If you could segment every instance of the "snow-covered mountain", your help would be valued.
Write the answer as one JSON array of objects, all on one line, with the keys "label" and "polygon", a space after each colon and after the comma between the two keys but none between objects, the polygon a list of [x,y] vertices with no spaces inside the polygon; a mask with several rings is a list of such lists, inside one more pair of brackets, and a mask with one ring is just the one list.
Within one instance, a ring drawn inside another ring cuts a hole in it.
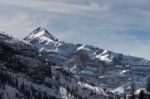
[{"label": "snow-covered mountain", "polygon": [[[39,53],[37,49],[31,44],[27,43],[26,42],[17,40],[17,39],[7,35],[3,32],[1,33],[0,34],[0,99],[88,99],[99,99],[99,98],[103,99],[108,97],[112,97],[113,99],[113,95],[111,92],[101,89],[96,86],[93,86],[87,83],[81,82],[80,80],[80,76],[74,74],[68,70],[56,65],[56,63],[51,61],[52,58],[46,59],[48,58],[43,57],[41,53]],[[54,50],[57,45],[57,39],[56,39],[45,30],[40,28],[35,31],[34,31],[32,35],[36,36],[30,39],[35,39],[38,37],[42,37],[42,39],[46,40],[50,43],[51,42],[55,43],[48,49]],[[37,31],[41,31],[39,33],[35,32]],[[43,50],[39,51],[42,52]],[[66,57],[68,56],[63,56]]]},{"label": "snow-covered mountain", "polygon": [[[67,43],[60,41],[52,35],[44,28],[38,27],[40,28],[38,28],[29,34],[29,36],[25,37],[25,39],[24,40],[32,44],[36,47],[38,48],[39,52],[45,53],[43,52],[50,53],[46,55],[49,57],[53,57],[52,55],[56,56],[56,57],[60,59],[58,61],[60,60],[67,61],[72,58],[73,58],[74,55],[81,52],[82,53],[86,53],[91,60],[97,59],[106,63],[111,63],[115,61],[119,61],[121,64],[138,65],[149,65],[150,63],[150,61],[145,59],[131,56],[124,55],[116,53],[103,49],[89,45],[83,44],[73,44]],[[65,62],[62,63],[65,64]],[[56,53],[57,55],[55,55]],[[58,57],[57,56],[60,56]]]},{"label": "snow-covered mountain", "polygon": [[60,41],[55,37],[51,34],[44,28],[39,27],[35,30],[29,34],[29,36],[25,37],[24,41],[21,41],[8,35],[4,32],[0,32],[0,99],[62,99],[105,99],[109,97],[109,99],[114,99],[115,94],[116,92],[123,93],[125,92],[130,93],[133,83],[136,90],[145,87],[145,82],[147,78],[150,74],[150,61],[145,59],[116,53],[108,50],[84,44],[75,44],[67,43]]},{"label": "snow-covered mountain", "polygon": [[150,69],[149,64],[150,66],[150,61],[143,58],[140,58],[126,55],[120,54],[104,49],[103,49],[89,45],[83,44],[73,44],[67,43],[60,41],[51,34],[44,28],[39,27],[35,30],[28,35],[30,36],[25,37],[25,41],[33,45],[38,49],[42,56],[51,61],[64,68],[65,68],[69,69],[72,73],[77,74],[81,77],[80,79],[88,83],[93,84],[99,86],[110,88],[116,89],[115,88],[121,89],[122,88],[123,90],[128,88],[130,83],[133,76],[134,74],[134,79],[138,86],[138,88],[143,87],[146,78],[149,74],[150,73],[145,71]]}]

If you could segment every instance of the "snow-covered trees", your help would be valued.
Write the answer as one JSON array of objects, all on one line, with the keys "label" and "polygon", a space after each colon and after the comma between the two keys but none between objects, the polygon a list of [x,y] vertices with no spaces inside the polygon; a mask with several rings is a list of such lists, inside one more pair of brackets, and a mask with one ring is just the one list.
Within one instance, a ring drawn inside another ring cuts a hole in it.
[{"label": "snow-covered trees", "polygon": [[[26,99],[56,99],[56,97],[54,96],[52,96],[48,94],[45,92],[43,92],[39,89],[35,88],[34,83],[30,85],[27,81],[17,80],[20,78],[16,78],[18,77],[13,75],[16,75],[9,72],[3,70],[2,71],[0,67],[0,90],[4,90],[4,91],[6,90],[5,86],[8,85],[6,86],[10,86],[16,89],[22,94],[24,95],[22,96]],[[19,93],[16,93],[15,96],[18,97],[17,99],[21,96],[20,95]],[[0,93],[0,99],[3,99],[4,95],[3,97],[3,94]]]}]

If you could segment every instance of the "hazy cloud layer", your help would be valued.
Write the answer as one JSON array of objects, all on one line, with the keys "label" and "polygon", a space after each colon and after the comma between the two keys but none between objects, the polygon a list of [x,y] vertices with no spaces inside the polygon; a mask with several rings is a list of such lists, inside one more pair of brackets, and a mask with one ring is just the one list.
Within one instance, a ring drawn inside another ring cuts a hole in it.
[{"label": "hazy cloud layer", "polygon": [[50,32],[61,40],[68,42],[77,43],[84,43],[91,44],[97,46],[101,48],[105,48],[117,52],[143,57],[150,59],[149,53],[150,47],[150,27],[149,29],[150,23],[149,19],[150,15],[150,5],[149,7],[150,1],[148,0],[134,0],[130,1],[122,0],[0,0],[0,28],[21,39],[25,37],[31,31],[39,26],[46,27]]}]

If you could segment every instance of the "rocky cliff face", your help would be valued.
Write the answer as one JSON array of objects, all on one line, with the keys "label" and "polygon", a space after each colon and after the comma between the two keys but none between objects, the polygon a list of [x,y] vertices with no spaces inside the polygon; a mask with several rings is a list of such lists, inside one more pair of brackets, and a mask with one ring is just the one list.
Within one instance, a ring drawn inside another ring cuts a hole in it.
[{"label": "rocky cliff face", "polygon": [[[67,43],[60,41],[53,36],[44,28],[40,27],[32,32],[24,40],[33,45],[37,48],[44,58],[51,59],[51,61],[64,68],[68,69],[72,72],[76,74],[79,74],[82,80],[85,80],[83,81],[96,85],[100,85],[98,84],[103,82],[99,82],[99,79],[104,81],[105,84],[100,84],[109,88],[109,85],[114,87],[112,88],[122,87],[122,84],[127,84],[128,87],[130,80],[129,80],[131,76],[132,76],[130,72],[133,71],[132,68],[138,68],[137,65],[143,67],[149,65],[150,65],[150,61],[140,58],[116,53],[103,49],[89,45],[83,44],[73,44]],[[138,74],[133,72],[135,78],[140,77],[142,78],[140,79],[145,79]],[[142,80],[140,81],[135,80],[135,82],[143,82]],[[111,78],[115,78],[115,80],[113,79]],[[143,69],[139,70],[142,71]],[[147,72],[146,75],[148,75]]]}]

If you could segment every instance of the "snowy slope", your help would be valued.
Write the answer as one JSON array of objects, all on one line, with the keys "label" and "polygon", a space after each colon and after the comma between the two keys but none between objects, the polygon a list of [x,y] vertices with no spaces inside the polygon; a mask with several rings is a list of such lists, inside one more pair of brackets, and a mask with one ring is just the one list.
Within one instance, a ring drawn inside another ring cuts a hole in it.
[{"label": "snowy slope", "polygon": [[[105,84],[102,85],[106,85],[109,87],[115,86],[112,88],[116,88],[122,86],[122,84],[126,84],[126,87],[130,86],[130,80],[129,80],[133,74],[136,79],[135,82],[140,83],[142,83],[141,84],[145,82],[146,76],[144,77],[140,75],[149,75],[149,73],[144,71],[143,69],[139,69],[139,73],[135,70],[131,76],[131,71],[133,71],[139,64],[142,68],[143,67],[147,65],[150,65],[150,61],[143,58],[142,58],[131,56],[120,54],[104,49],[103,49],[89,45],[83,44],[73,44],[67,43],[60,41],[53,36],[44,28],[39,27],[39,28],[30,33],[29,36],[25,37],[25,41],[33,45],[38,49],[42,56],[48,59],[51,59],[51,61],[62,67],[64,67],[68,69],[72,72],[79,75],[83,81],[87,82],[91,84],[98,85],[99,79],[100,79],[104,80]],[[143,82],[137,80],[138,78],[143,79]],[[112,83],[110,83],[106,84],[107,80]],[[118,79],[117,80],[117,81],[113,79],[112,78]],[[134,69],[131,67],[135,66]],[[137,87],[143,87],[141,86],[143,85],[139,86]]]}]

